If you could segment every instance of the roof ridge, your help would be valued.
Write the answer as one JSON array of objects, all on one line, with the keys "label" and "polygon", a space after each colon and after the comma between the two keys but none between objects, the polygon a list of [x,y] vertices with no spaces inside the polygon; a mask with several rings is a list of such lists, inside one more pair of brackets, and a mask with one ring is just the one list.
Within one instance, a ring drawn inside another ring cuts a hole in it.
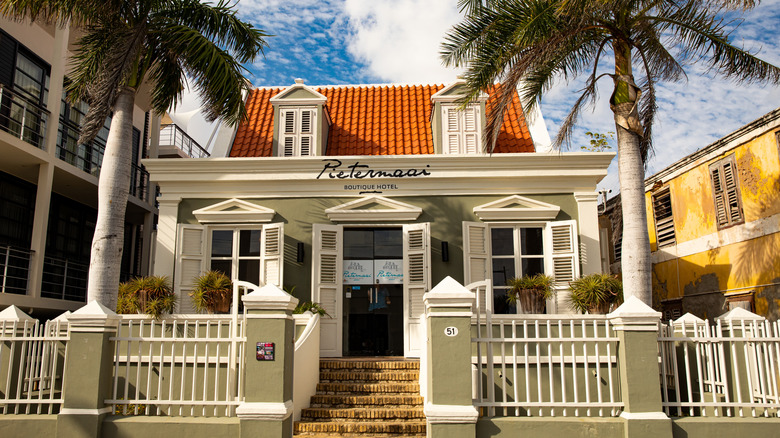
[{"label": "roof ridge", "polygon": [[[375,84],[333,84],[325,85],[303,84],[312,88],[364,88],[387,87],[416,87],[414,86],[431,87],[446,86],[446,83],[379,83]],[[287,86],[267,86],[253,87],[253,89],[258,90],[281,89],[286,89],[293,85],[289,85]]]}]

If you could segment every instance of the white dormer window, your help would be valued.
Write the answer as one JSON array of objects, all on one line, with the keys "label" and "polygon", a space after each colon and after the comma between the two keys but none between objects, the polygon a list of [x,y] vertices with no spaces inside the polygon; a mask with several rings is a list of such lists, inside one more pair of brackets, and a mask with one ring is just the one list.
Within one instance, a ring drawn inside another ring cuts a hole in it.
[{"label": "white dormer window", "polygon": [[280,145],[279,152],[280,156],[289,157],[306,156],[310,156],[314,155],[314,140],[317,112],[315,107],[309,108],[286,108],[280,109],[280,113],[282,124],[279,143]]},{"label": "white dormer window", "polygon": [[442,104],[442,114],[443,152],[447,154],[476,154],[481,152],[481,121],[480,106],[476,104],[460,109],[456,104]]}]

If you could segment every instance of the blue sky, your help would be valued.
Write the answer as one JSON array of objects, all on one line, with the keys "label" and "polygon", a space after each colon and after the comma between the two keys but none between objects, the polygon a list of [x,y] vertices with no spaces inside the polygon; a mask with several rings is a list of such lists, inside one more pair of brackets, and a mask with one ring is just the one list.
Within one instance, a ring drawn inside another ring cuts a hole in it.
[{"label": "blue sky", "polygon": [[[460,19],[456,0],[239,0],[238,9],[241,17],[274,36],[268,39],[269,46],[263,58],[248,66],[250,80],[256,86],[288,86],[299,76],[309,85],[401,83],[445,83],[455,79],[459,71],[444,69],[437,54],[445,32]],[[780,107],[780,86],[740,85],[717,77],[702,65],[687,66],[688,81],[661,85],[658,89],[659,110],[654,130],[655,155],[648,164],[648,176],[775,108]],[[780,65],[780,0],[764,0],[759,6],[734,23],[732,35],[735,42],[776,65]],[[575,133],[572,151],[589,142],[584,131],[614,132],[614,123],[606,100],[611,92],[611,82],[602,80],[601,98],[592,109],[585,112]],[[561,83],[545,95],[541,107],[550,136],[554,136],[562,119],[566,116],[582,82]],[[601,186],[617,192],[616,166],[614,162]],[[192,101],[184,101],[179,110],[194,108]]]}]

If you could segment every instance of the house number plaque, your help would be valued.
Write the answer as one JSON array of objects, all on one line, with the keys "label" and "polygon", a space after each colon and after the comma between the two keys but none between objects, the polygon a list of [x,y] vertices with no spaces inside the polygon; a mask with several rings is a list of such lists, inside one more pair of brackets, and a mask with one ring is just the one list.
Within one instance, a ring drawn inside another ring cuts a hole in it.
[{"label": "house number plaque", "polygon": [[457,327],[449,326],[444,329],[444,334],[449,337],[453,337],[457,335],[458,334],[458,330]]}]

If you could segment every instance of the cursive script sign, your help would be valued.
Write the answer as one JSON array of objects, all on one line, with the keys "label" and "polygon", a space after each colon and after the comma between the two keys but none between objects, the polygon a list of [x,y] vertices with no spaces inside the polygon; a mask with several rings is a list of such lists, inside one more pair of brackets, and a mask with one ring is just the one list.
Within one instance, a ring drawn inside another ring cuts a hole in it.
[{"label": "cursive script sign", "polygon": [[369,165],[361,164],[357,161],[353,164],[345,166],[341,160],[335,159],[325,159],[323,168],[317,177],[319,179],[326,175],[331,179],[353,179],[376,178],[395,178],[418,177],[428,176],[432,173],[429,172],[430,165],[426,165],[425,168],[419,169],[415,168],[379,170],[371,169]]}]

